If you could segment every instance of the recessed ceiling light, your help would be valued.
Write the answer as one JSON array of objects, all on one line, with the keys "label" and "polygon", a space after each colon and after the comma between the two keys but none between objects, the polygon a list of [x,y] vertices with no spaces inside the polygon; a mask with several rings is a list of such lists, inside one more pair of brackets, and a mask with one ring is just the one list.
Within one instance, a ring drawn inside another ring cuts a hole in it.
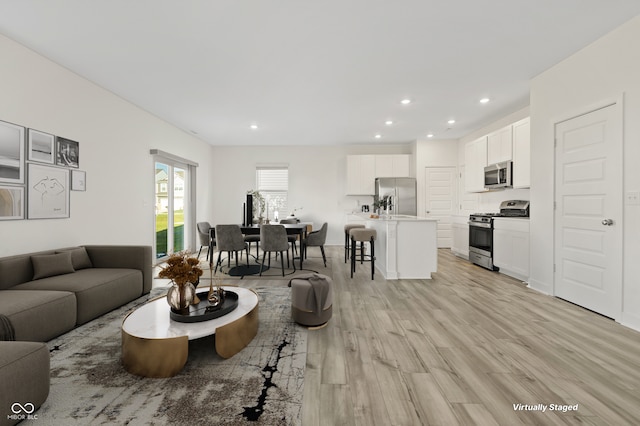
[{"label": "recessed ceiling light", "polygon": [[389,126],[393,124],[393,121],[391,120],[387,120],[386,122],[385,120],[385,125]]},{"label": "recessed ceiling light", "polygon": [[403,99],[402,101],[401,99],[401,104],[406,105],[407,105],[411,103],[411,100],[409,99]]},{"label": "recessed ceiling light", "polygon": [[453,119],[451,119],[446,123],[450,124],[454,124],[455,122],[455,120]]},{"label": "recessed ceiling light", "polygon": [[480,99],[480,101],[478,101],[482,104],[485,104],[491,101],[490,100],[490,99],[485,97],[485,98]]},{"label": "recessed ceiling light", "polygon": [[251,124],[250,127],[253,131],[254,130],[258,129],[258,125],[256,124]]},{"label": "recessed ceiling light", "polygon": [[434,134],[430,133],[428,135],[427,133],[427,138],[431,138],[434,137]]},{"label": "recessed ceiling light", "polygon": [[381,134],[377,134],[374,136],[376,139],[380,139],[382,137]]}]

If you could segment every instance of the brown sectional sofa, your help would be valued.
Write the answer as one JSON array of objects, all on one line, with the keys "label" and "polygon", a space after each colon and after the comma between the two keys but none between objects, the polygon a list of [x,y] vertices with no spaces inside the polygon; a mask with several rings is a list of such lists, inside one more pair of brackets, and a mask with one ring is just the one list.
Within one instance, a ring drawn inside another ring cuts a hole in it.
[{"label": "brown sectional sofa", "polygon": [[[49,359],[47,345],[32,342],[45,342],[150,292],[152,284],[152,252],[149,246],[87,245],[0,258],[0,383],[11,384],[7,392],[0,392],[0,425],[17,423],[8,416],[12,415],[11,406],[16,402],[34,404],[37,408],[45,401],[49,391]],[[46,381],[41,373],[46,370]]]}]

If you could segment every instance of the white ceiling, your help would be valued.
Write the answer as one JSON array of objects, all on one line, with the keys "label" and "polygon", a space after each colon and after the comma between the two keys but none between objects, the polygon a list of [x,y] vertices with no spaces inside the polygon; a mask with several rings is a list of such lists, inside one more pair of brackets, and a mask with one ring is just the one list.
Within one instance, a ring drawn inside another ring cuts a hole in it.
[{"label": "white ceiling", "polygon": [[[640,0],[179,0],[0,0],[0,32],[144,109],[214,145],[318,145],[411,142],[432,132],[436,140],[458,138],[527,105],[530,79],[640,13]],[[406,107],[399,103],[405,96],[414,101]],[[477,101],[486,96],[493,101],[483,106]],[[391,127],[383,123],[388,119],[395,121]],[[251,131],[252,122],[260,127]],[[453,117],[455,125],[446,124]]]}]

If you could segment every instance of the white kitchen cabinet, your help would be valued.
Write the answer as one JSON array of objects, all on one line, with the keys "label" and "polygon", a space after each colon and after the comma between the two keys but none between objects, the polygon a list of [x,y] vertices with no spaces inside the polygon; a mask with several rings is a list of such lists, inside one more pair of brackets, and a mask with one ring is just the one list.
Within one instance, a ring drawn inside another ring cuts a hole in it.
[{"label": "white kitchen cabinet", "polygon": [[462,218],[455,215],[452,220],[453,237],[451,251],[457,256],[468,259],[469,253],[469,231],[468,218],[466,217]]},{"label": "white kitchen cabinet", "polygon": [[530,119],[526,118],[513,124],[513,188],[530,188]]},{"label": "white kitchen cabinet", "polygon": [[410,177],[410,155],[392,155],[392,167],[393,177]]},{"label": "white kitchen cabinet", "polygon": [[528,281],[529,275],[529,220],[524,218],[494,218],[493,247],[493,261],[494,265],[500,268],[500,272],[513,277],[524,281]]},{"label": "white kitchen cabinet", "polygon": [[513,142],[512,126],[508,126],[506,127],[491,133],[487,137],[487,164],[489,165],[506,161],[512,161],[512,140]]},{"label": "white kitchen cabinet", "polygon": [[347,195],[373,195],[375,192],[375,179],[376,175],[375,170],[375,155],[349,155],[347,158]]},{"label": "white kitchen cabinet", "polygon": [[465,145],[465,191],[470,192],[484,192],[484,167],[487,166],[487,137],[485,136],[474,141],[470,142]]},{"label": "white kitchen cabinet", "polygon": [[373,195],[375,191],[375,177],[410,177],[410,155],[398,154],[396,155],[347,155],[347,195]]},{"label": "white kitchen cabinet", "polygon": [[395,154],[397,155],[376,155],[375,158],[376,159],[375,172],[376,177],[409,177],[410,167],[410,155]]}]

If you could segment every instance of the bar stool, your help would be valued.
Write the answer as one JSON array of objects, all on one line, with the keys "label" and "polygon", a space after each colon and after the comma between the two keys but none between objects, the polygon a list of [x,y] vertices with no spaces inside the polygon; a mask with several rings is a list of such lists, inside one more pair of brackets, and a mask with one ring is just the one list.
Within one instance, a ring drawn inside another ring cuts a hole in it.
[{"label": "bar stool", "polygon": [[361,224],[355,224],[351,223],[353,224],[348,224],[344,225],[345,243],[345,263],[347,263],[347,260],[349,256],[350,244],[350,236],[349,234],[351,229],[365,228],[365,225]]},{"label": "bar stool", "polygon": [[356,243],[360,241],[360,247],[361,255],[360,259],[362,264],[364,261],[364,243],[369,241],[370,247],[369,261],[371,262],[371,279],[374,280],[375,262],[375,241],[377,237],[377,233],[375,229],[367,228],[356,228],[351,230],[350,229],[351,249],[351,277],[352,279],[356,268]]}]

